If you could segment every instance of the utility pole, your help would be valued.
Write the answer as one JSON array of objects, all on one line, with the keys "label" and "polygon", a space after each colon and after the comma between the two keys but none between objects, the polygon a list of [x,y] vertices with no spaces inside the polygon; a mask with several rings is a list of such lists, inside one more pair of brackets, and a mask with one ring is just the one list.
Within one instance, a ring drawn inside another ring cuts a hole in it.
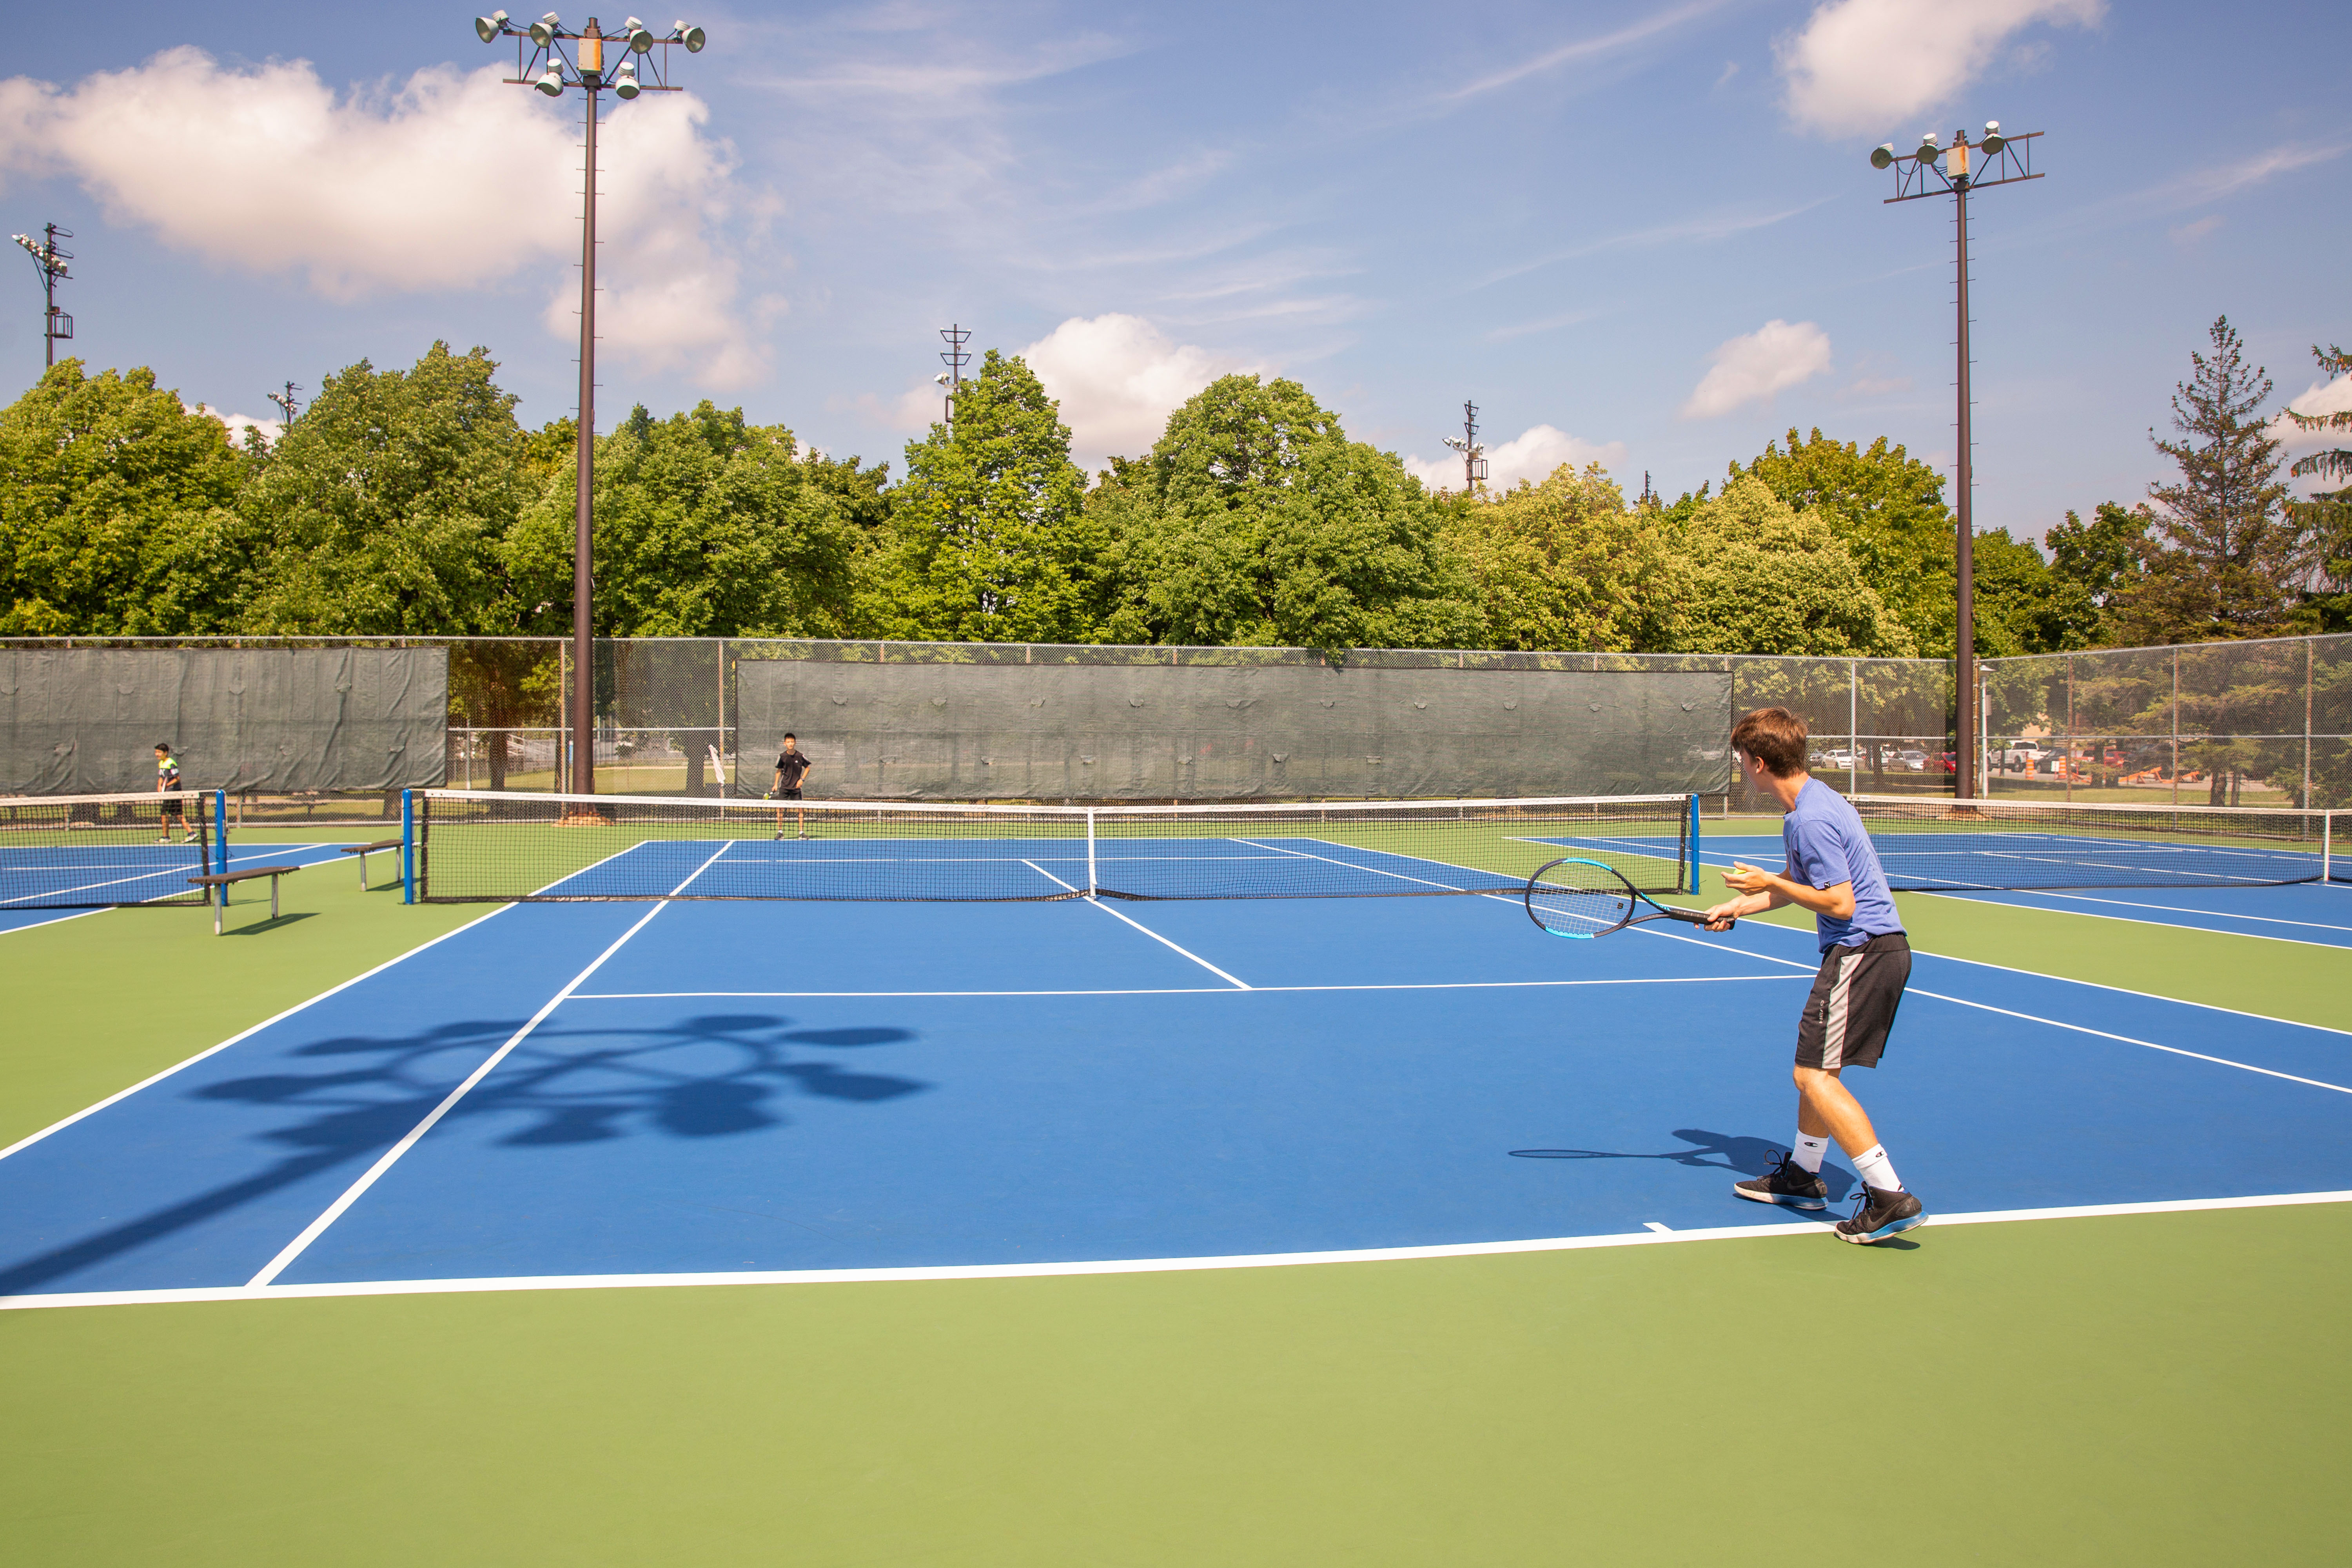
[{"label": "utility pole", "polygon": [[30,256],[40,273],[45,293],[44,337],[46,367],[54,367],[56,342],[73,338],[73,318],[58,308],[54,292],[58,282],[71,279],[67,265],[73,254],[59,247],[58,239],[74,237],[73,232],[50,222],[45,226],[43,240],[37,241],[27,235],[13,235],[12,239]]},{"label": "utility pole", "polygon": [[1444,439],[1444,444],[1462,454],[1465,465],[1465,492],[1471,491],[1488,478],[1488,466],[1484,447],[1477,442],[1476,405],[1466,399],[1464,405],[1464,436],[1460,437],[1448,437]]},{"label": "utility pole", "polygon": [[950,346],[939,355],[950,369],[936,375],[933,380],[945,390],[945,422],[952,435],[956,399],[959,395],[964,369],[970,363],[970,355],[965,346],[972,333],[957,324],[940,331],[940,335]]},{"label": "utility pole", "polygon": [[297,395],[301,389],[290,380],[284,384],[283,395],[277,393],[267,395],[268,400],[281,409],[286,426],[289,426],[298,416],[299,408]]},{"label": "utility pole", "polygon": [[[578,33],[564,29],[555,12],[518,29],[502,8],[475,21],[477,35],[486,44],[509,37],[518,40],[518,74],[508,84],[530,86],[548,97],[560,97],[569,86],[583,89],[585,104],[583,214],[576,474],[572,690],[569,707],[572,754],[570,794],[593,794],[593,494],[596,214],[596,142],[601,92],[608,88],[625,102],[645,92],[682,90],[667,83],[669,47],[680,45],[691,55],[707,46],[705,29],[678,21],[668,35],[656,36],[633,16],[616,33],[606,35],[593,16]],[[620,58],[608,66],[605,56],[608,43]]]},{"label": "utility pole", "polygon": [[1986,161],[1984,175],[1972,175],[1969,163],[1970,145],[1965,129],[1957,132],[1949,147],[1942,147],[1934,132],[1924,133],[1915,153],[1899,156],[1891,142],[1873,151],[1869,159],[1876,170],[1896,169],[1896,193],[1885,205],[1947,195],[1956,199],[1957,314],[1957,454],[1954,477],[1957,492],[1956,778],[1958,799],[1976,798],[1980,763],[1979,726],[1980,689],[1974,650],[1971,386],[1968,198],[1969,190],[2044,177],[2031,171],[2031,142],[2041,132],[2005,137],[1997,121],[1988,121],[1982,139],[1973,147]]}]

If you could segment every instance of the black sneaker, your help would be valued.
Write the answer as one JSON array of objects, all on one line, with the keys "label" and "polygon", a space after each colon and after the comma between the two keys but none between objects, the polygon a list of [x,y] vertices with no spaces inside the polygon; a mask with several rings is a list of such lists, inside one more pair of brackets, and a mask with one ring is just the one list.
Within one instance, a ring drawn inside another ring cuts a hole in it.
[{"label": "black sneaker", "polygon": [[1783,1154],[1775,1169],[1762,1176],[1735,1184],[1734,1193],[1743,1198],[1805,1210],[1825,1209],[1828,1194],[1824,1179],[1816,1173],[1808,1172],[1795,1163],[1792,1154]]},{"label": "black sneaker", "polygon": [[1864,1185],[1857,1194],[1855,1214],[1833,1226],[1834,1233],[1841,1240],[1864,1245],[1874,1244],[1922,1225],[1927,1217],[1919,1200],[1906,1190],[1885,1191]]}]

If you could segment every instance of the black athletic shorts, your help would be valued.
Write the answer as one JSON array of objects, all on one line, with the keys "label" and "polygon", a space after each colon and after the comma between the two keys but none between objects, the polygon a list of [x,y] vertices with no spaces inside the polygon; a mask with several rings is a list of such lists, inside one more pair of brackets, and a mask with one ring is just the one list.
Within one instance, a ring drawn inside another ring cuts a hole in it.
[{"label": "black athletic shorts", "polygon": [[1911,970],[1911,952],[1904,932],[1875,936],[1859,947],[1834,947],[1825,955],[1800,1021],[1796,1066],[1832,1070],[1849,1066],[1876,1067],[1884,1049]]},{"label": "black athletic shorts", "polygon": [[799,800],[803,798],[802,790],[796,787],[777,792],[774,798],[781,800]]}]

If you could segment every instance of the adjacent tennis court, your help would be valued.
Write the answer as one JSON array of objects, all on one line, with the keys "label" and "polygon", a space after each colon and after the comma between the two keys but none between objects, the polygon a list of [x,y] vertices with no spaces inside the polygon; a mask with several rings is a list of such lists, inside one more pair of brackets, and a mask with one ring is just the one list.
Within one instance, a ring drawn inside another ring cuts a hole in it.
[{"label": "adjacent tennis court", "polygon": [[[2298,1236],[2333,1233],[2352,1193],[2352,973],[2325,939],[2250,942],[2242,927],[2352,925],[2341,885],[2125,890],[2129,924],[2041,891],[1903,896],[1923,951],[1871,1109],[1935,1217],[1900,1250],[1835,1247],[1813,1219],[1732,1199],[1786,1145],[1788,1028],[1815,961],[1810,929],[1774,917],[1716,936],[1662,923],[1590,942],[1551,941],[1502,884],[1559,853],[1614,857],[1667,899],[1698,868],[1772,853],[1768,824],[1681,818],[1279,824],[1125,835],[1018,823],[799,831],[758,805],[704,825],[469,823],[432,845],[436,878],[552,872],[538,901],[404,905],[387,885],[364,894],[334,845],[232,837],[229,854],[301,863],[283,921],[251,942],[215,941],[201,910],[127,909],[8,935],[0,960],[68,978],[144,964],[239,1025],[47,1117],[0,1156],[0,1289],[11,1323],[25,1346],[99,1336],[122,1376],[167,1377],[106,1324],[195,1352],[255,1390],[248,1426],[330,1388],[369,1423],[282,1450],[280,1472],[331,1486],[310,1448],[404,1476],[448,1424],[526,1422],[541,1456],[482,1450],[473,1462],[659,1551],[638,1506],[615,1513],[557,1415],[578,1392],[626,1406],[632,1378],[702,1390],[645,1417],[717,1475],[743,1422],[803,1424],[885,1468],[816,1447],[761,1502],[722,1505],[846,1563],[862,1545],[938,1554],[975,1524],[1055,1542],[1206,1541],[1152,1501],[1168,1469],[1250,1497],[1252,1463],[1317,1501],[1254,1536],[1241,1561],[1314,1561],[1319,1540],[1381,1561],[1364,1485],[1408,1462],[1362,1435],[1433,1421],[1460,1455],[1425,1469],[1480,1505],[1456,1538],[1484,1550],[1533,1551],[1528,1521],[1629,1549],[1668,1495],[1736,1489],[1740,1531],[1773,1510],[1742,1483],[1643,1479],[1695,1416],[1765,1427],[1806,1394],[1755,1331],[1794,1279],[1848,1273],[1907,1349],[1886,1373],[1922,1404],[1901,1445],[1948,1468],[2052,1368],[2140,1412],[2042,1422],[2132,1454],[2293,1559],[2318,1514],[2254,1527],[2264,1483],[2200,1440],[2150,1453],[2146,1420],[2225,1424],[2347,1297]],[[1107,1500],[1099,1521],[1002,1516],[962,1487],[1041,1505],[1067,1488],[1001,1469],[1018,1453]],[[53,1053],[83,1083],[136,1010],[86,994]],[[2223,1382],[2166,1380],[2149,1361],[2221,1352],[2204,1297],[2228,1284],[2242,1331]],[[1956,1561],[2000,1534],[1944,1477],[1923,1483],[1912,1513],[1944,1521]],[[1393,882],[1412,897],[1169,897],[1311,868],[1327,889]],[[2245,1451],[2306,1450],[2320,1379],[2263,1404],[2277,1430]],[[735,1413],[676,1356],[689,1342],[766,1390]],[[2083,1538],[2158,1561],[2158,1506]],[[935,901],[742,894],[940,884],[979,895]],[[674,1539],[723,1558],[709,1521],[672,1516]],[[2037,1481],[2009,1475],[2023,1514],[2065,1508]],[[2151,950],[2174,972],[2155,984],[2116,955]],[[255,1507],[267,1485],[218,1478],[216,1496]],[[2042,948],[2031,967],[2000,945],[2024,921]],[[877,1478],[899,1462],[931,1477],[910,1492]],[[295,995],[266,941],[314,979]],[[397,1484],[357,1516],[399,1518]],[[1521,1382],[1571,1403],[1542,1415]]]}]

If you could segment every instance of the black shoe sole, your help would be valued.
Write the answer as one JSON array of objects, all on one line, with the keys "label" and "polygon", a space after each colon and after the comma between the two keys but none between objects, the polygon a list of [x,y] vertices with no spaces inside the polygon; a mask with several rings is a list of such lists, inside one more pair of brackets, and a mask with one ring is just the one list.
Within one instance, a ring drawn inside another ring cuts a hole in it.
[{"label": "black shoe sole", "polygon": [[1745,1199],[1807,1211],[1820,1211],[1828,1207],[1826,1199],[1817,1199],[1790,1194],[1774,1194],[1753,1192],[1735,1184],[1734,1191],[1736,1195]]}]

